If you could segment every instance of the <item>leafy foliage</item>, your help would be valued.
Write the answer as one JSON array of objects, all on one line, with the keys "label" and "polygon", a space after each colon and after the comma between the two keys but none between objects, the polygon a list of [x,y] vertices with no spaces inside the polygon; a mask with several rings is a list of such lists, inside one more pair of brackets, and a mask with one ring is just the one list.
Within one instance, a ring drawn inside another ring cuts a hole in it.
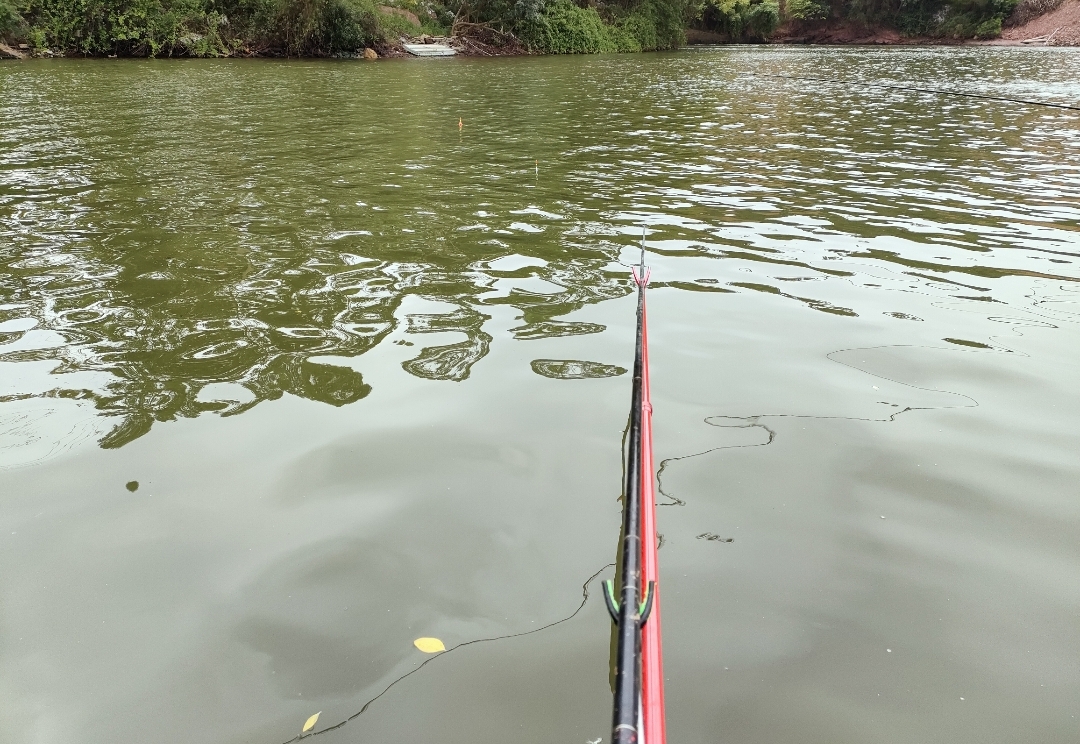
[{"label": "leafy foliage", "polygon": [[561,54],[613,52],[620,51],[610,31],[594,8],[581,8],[566,0],[554,0],[531,19],[523,21],[520,25],[519,36],[529,45],[550,53]]},{"label": "leafy foliage", "polygon": [[[734,39],[767,39],[782,21],[792,21],[811,26],[835,22],[851,22],[867,28],[877,27],[894,28],[906,36],[961,39],[974,38],[993,38],[1000,35],[1003,22],[1017,6],[1017,0],[786,0],[782,14],[776,6],[776,0],[692,0],[695,4],[690,16],[691,22],[695,27],[727,34]],[[1063,0],[1024,0],[1041,8],[1048,8]]]},{"label": "leafy foliage", "polygon": [[277,28],[279,34],[283,32],[286,51],[291,54],[312,54],[327,55],[352,53],[376,39],[381,38],[375,6],[371,0],[286,0],[279,6]]},{"label": "leafy foliage", "polygon": [[[636,52],[677,48],[684,42],[683,30],[687,25],[727,34],[732,40],[766,40],[785,19],[811,25],[840,19],[868,26],[893,27],[905,35],[947,38],[992,38],[1000,35],[1002,23],[1016,9],[1018,0],[786,0],[782,14],[779,0],[0,0],[0,37],[27,42],[32,48],[69,54],[139,56],[218,56],[243,51],[292,55],[352,55],[366,47],[421,33],[444,35],[460,24],[498,34],[516,34],[532,50],[550,53]],[[401,15],[379,12],[376,2],[389,2],[418,14],[421,27]],[[1031,13],[1056,6],[1062,0],[1024,0]]]},{"label": "leafy foliage", "polygon": [[828,3],[821,0],[787,0],[785,9],[788,17],[798,20],[822,20],[828,18],[830,13],[830,9]]},{"label": "leafy foliage", "polygon": [[[26,39],[33,48],[88,55],[157,56],[218,56],[248,45],[284,54],[350,54],[381,38],[374,0],[17,0],[15,23],[7,20],[11,0],[0,0],[0,30]],[[19,15],[26,22],[22,31],[18,32]]]},{"label": "leafy foliage", "polygon": [[545,4],[521,5],[527,0],[518,0],[518,7],[526,7],[531,13],[520,18],[516,24],[517,33],[528,45],[540,51],[562,54],[570,53],[631,52],[676,48],[684,42],[684,6],[670,0],[645,0],[631,7],[615,6],[603,7],[606,18],[594,7],[579,7],[569,0],[551,0]]},{"label": "leafy foliage", "polygon": [[421,27],[413,23],[410,19],[400,15],[388,13],[378,12],[378,23],[384,36],[388,39],[396,38],[402,36],[414,36],[419,34],[423,31]]},{"label": "leafy foliage", "polygon": [[659,0],[645,0],[632,11],[622,24],[627,31],[640,43],[644,51],[676,48],[685,43],[685,34],[687,7],[684,3]]},{"label": "leafy foliage", "polygon": [[[1002,23],[1017,8],[1017,0],[786,0],[782,15],[776,0],[691,0],[694,4],[688,17],[695,27],[726,34],[734,40],[767,39],[784,19],[810,25],[839,21],[849,21],[869,28],[874,26],[893,28],[908,36],[961,39],[972,38],[993,38],[1000,35]],[[1024,0],[1034,7],[1045,8],[1055,7],[1062,0]]]},{"label": "leafy foliage", "polygon": [[364,47],[404,35],[447,33],[457,21],[519,35],[534,50],[554,53],[586,53],[672,49],[682,44],[687,0],[611,0],[593,5],[581,0],[505,0],[388,0],[415,12],[421,20],[421,27],[400,15],[377,11],[374,0],[0,0],[0,35],[23,38],[36,50],[48,49],[69,54],[139,56],[215,56],[245,50],[293,55],[344,55],[356,53]]},{"label": "leafy foliage", "polygon": [[0,37],[14,34],[19,30],[23,23],[23,19],[14,6],[7,0],[0,0]]},{"label": "leafy foliage", "polygon": [[1017,0],[901,0],[891,21],[903,33],[910,36],[924,36],[948,38],[994,38],[1000,35],[1002,22],[1016,8]]},{"label": "leafy foliage", "polygon": [[126,54],[151,55],[198,46],[201,41],[208,48],[218,49],[222,43],[219,31],[225,20],[224,16],[206,6],[203,0],[176,0],[167,6],[155,0],[25,0],[18,10],[29,25],[27,36],[33,48],[53,47],[78,53],[91,54],[121,53]]},{"label": "leafy foliage", "polygon": [[[832,14],[868,26],[884,26],[894,28],[906,36],[962,39],[971,38],[993,38],[1000,35],[1002,22],[1012,14],[1017,5],[1017,0],[848,0],[844,6],[833,6]],[[791,11],[799,6],[788,0],[788,17],[811,20],[814,16],[797,16]],[[824,0],[794,0],[794,3],[819,2]],[[1048,5],[1059,0],[1032,0]]]},{"label": "leafy foliage", "polygon": [[755,39],[767,39],[780,24],[780,8],[777,0],[705,0],[700,9],[702,22],[705,28],[727,34],[734,39],[746,38]]}]

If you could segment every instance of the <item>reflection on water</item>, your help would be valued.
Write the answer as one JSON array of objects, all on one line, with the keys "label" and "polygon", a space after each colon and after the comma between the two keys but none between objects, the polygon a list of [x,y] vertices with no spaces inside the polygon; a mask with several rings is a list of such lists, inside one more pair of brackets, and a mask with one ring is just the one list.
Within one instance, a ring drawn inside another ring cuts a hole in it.
[{"label": "reflection on water", "polygon": [[555,379],[578,379],[611,377],[625,374],[627,370],[621,367],[577,360],[536,359],[531,362],[532,369],[538,374]]},{"label": "reflection on water", "polygon": [[[652,246],[660,256],[724,260],[779,281],[842,279],[876,287],[851,269],[851,261],[872,268],[893,288],[994,291],[981,283],[1013,276],[1073,281],[1076,211],[1075,116],[1060,112],[884,90],[837,90],[824,100],[810,83],[738,76],[723,55],[697,53],[630,66],[622,60],[507,67],[488,92],[465,88],[463,106],[475,110],[463,134],[445,126],[426,97],[427,84],[461,85],[481,67],[347,69],[330,66],[115,66],[111,68],[37,65],[3,71],[7,96],[0,179],[4,221],[0,364],[52,363],[51,383],[3,391],[5,401],[47,396],[88,401],[114,422],[101,445],[115,448],[147,433],[155,423],[212,412],[233,416],[286,393],[337,406],[357,402],[369,392],[360,373],[310,362],[312,356],[356,357],[370,350],[404,321],[410,334],[450,334],[401,365],[407,373],[433,380],[463,381],[491,349],[484,307],[507,304],[521,312],[512,339],[527,340],[603,332],[603,325],[559,319],[574,310],[630,291],[618,261],[620,233],[644,222],[653,228]],[[1035,68],[1051,93],[1068,83],[1071,58],[1063,55],[974,57],[966,74],[954,74],[942,53],[904,58],[908,74],[957,86],[1006,72],[1005,87],[1022,86]],[[663,284],[684,291],[770,292],[819,311],[856,318],[861,310],[829,300],[829,284],[800,284],[807,292],[785,291],[772,282],[695,278]],[[856,76],[896,57],[833,53],[834,71]],[[440,312],[399,318],[394,313],[406,294],[450,304]],[[799,58],[782,53],[753,59],[756,71],[783,75]],[[540,359],[532,367],[548,377],[588,377],[605,365],[560,372]],[[220,399],[204,392],[224,382],[246,389]],[[620,106],[625,90],[646,92],[635,106]],[[309,120],[292,116],[301,100],[315,109]],[[364,106],[348,93],[363,77]],[[74,373],[105,372],[88,383]],[[511,96],[540,85],[536,96]],[[551,73],[576,81],[563,87]]]},{"label": "reflection on water", "polygon": [[[35,741],[284,741],[315,710],[338,722],[416,667],[411,639],[430,634],[467,647],[410,676],[355,723],[320,740],[502,742],[525,727],[543,741],[592,741],[607,728],[606,615],[577,590],[610,555],[618,529],[619,436],[625,424],[633,334],[631,277],[643,226],[651,269],[650,326],[662,511],[671,738],[702,743],[727,730],[738,741],[1014,741],[1016,731],[1065,742],[1076,679],[1073,589],[1075,337],[1080,311],[1080,118],[1073,112],[859,85],[863,81],[1077,102],[1080,58],[1062,49],[730,49],[652,55],[411,63],[34,61],[0,69],[0,474],[4,479],[0,693],[14,701],[0,719],[33,720]],[[848,80],[823,87],[795,76]]]}]

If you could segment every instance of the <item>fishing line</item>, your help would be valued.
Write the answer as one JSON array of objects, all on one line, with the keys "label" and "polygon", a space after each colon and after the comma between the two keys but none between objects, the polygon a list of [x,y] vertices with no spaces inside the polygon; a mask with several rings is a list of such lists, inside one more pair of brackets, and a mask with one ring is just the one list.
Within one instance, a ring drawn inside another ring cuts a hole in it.
[{"label": "fishing line", "polygon": [[[981,94],[942,89],[926,88],[910,86],[893,85],[884,83],[860,82],[857,85],[909,92],[929,93],[1015,103],[1077,111],[1080,111],[1080,106]],[[775,75],[764,73],[755,73],[760,76],[779,79],[829,83],[847,86],[851,86],[853,82],[825,78],[797,76]]]},{"label": "fishing line", "polygon": [[[733,416],[717,415],[704,417],[703,421],[706,425],[722,428],[763,428],[768,434],[767,441],[748,444],[721,445],[700,452],[667,458],[662,461],[656,475],[657,491],[671,502],[657,506],[686,506],[688,502],[664,491],[663,476],[668,466],[683,460],[699,457],[724,450],[768,446],[774,443],[778,435],[776,431],[763,423],[761,419],[805,419],[825,421],[858,421],[874,423],[892,423],[902,414],[919,411],[933,411],[979,407],[979,402],[971,396],[958,392],[916,385],[871,372],[833,357],[834,355],[852,351],[870,351],[884,349],[901,349],[905,348],[941,350],[962,353],[971,353],[944,347],[916,345],[887,345],[872,347],[855,347],[836,350],[825,355],[827,359],[861,373],[919,391],[956,396],[967,399],[967,404],[928,406],[906,406],[884,418],[798,414],[760,414],[749,416]],[[744,422],[736,425],[717,424],[714,419],[725,419]]]},{"label": "fishing line", "polygon": [[608,563],[589,577],[582,585],[582,599],[578,607],[569,615],[540,627],[518,633],[486,638],[479,638],[463,642],[427,659],[416,667],[389,683],[379,694],[367,701],[360,710],[339,723],[320,730],[307,733],[301,733],[282,744],[292,744],[301,740],[320,735],[339,729],[343,727],[366,712],[371,705],[386,694],[397,684],[413,674],[418,672],[428,664],[458,649],[475,644],[521,637],[534,634],[569,621],[578,615],[585,606],[590,597],[589,586],[601,573],[616,564]]}]

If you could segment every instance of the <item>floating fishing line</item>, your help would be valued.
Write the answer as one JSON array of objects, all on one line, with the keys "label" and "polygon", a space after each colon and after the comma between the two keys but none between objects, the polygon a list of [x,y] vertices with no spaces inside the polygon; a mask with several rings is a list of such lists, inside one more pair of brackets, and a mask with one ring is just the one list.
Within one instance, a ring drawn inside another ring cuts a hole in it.
[{"label": "floating fishing line", "polygon": [[385,695],[397,684],[422,669],[428,664],[458,649],[475,644],[504,640],[535,634],[566,622],[576,617],[585,606],[590,597],[589,586],[601,573],[616,564],[610,563],[602,567],[589,577],[582,585],[582,600],[576,609],[569,615],[538,628],[522,632],[500,636],[474,639],[455,645],[441,653],[431,656],[420,664],[391,682],[377,695],[367,701],[360,710],[337,724],[315,731],[305,731],[283,743],[292,744],[308,738],[325,734],[343,727],[366,712],[370,706]]}]

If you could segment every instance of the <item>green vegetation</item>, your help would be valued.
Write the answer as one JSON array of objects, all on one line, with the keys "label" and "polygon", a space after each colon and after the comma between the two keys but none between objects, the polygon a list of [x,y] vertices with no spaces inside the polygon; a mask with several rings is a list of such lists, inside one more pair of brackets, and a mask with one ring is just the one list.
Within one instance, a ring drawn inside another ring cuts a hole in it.
[{"label": "green vegetation", "polygon": [[791,19],[808,21],[813,20],[823,20],[829,17],[830,8],[827,3],[822,0],[789,0],[786,4],[786,14]]},{"label": "green vegetation", "polygon": [[777,0],[699,0],[699,6],[694,10],[700,26],[708,30],[720,32],[735,40],[745,39],[763,40],[773,33],[780,23],[780,8]]},{"label": "green vegetation", "polygon": [[218,56],[242,51],[314,55],[351,54],[383,39],[373,0],[0,0],[0,19],[14,13],[15,19],[4,21],[6,37],[23,40],[36,50],[48,49],[65,54],[139,56]]},{"label": "green vegetation", "polygon": [[958,39],[977,38],[992,38],[1000,35],[1002,23],[1016,8],[1017,0],[786,0],[782,11],[776,0],[696,0],[699,4],[690,14],[694,26],[706,30],[722,33],[734,40],[765,40],[785,21],[801,24],[806,30],[838,23],[853,24],[867,28],[893,28],[908,36]]},{"label": "green vegetation", "polygon": [[389,39],[404,37],[414,37],[425,33],[434,36],[448,35],[448,30],[436,21],[430,20],[417,24],[403,15],[379,11],[377,15],[379,25],[382,31],[383,36]]},{"label": "green vegetation", "polygon": [[994,38],[1000,35],[1003,22],[1017,6],[1017,0],[906,0],[894,8],[880,7],[873,10],[870,15],[872,19],[875,13],[882,21],[893,25],[907,36],[928,36],[946,38]]},{"label": "green vegetation", "polygon": [[[500,5],[499,0],[493,0],[480,7],[468,9],[470,19],[480,23],[497,24],[502,28],[511,30],[528,46],[535,51],[560,54],[575,53],[634,52],[676,48],[683,43],[687,7],[682,0],[641,0],[637,2],[592,3],[582,6],[568,0],[520,0],[512,5]],[[499,11],[506,15],[485,16]]]},{"label": "green vegetation", "polygon": [[15,8],[8,0],[0,0],[0,37],[13,36],[19,31],[22,24],[22,20]]},{"label": "green vegetation", "polygon": [[[785,21],[809,29],[840,22],[871,27],[895,28],[905,35],[947,38],[990,38],[1000,35],[1002,23],[1016,7],[1018,0],[391,0],[400,11],[379,10],[378,0],[0,0],[0,39],[28,44],[35,52],[99,56],[218,56],[240,54],[347,56],[408,36],[468,33],[495,45],[520,42],[519,49],[558,54],[649,51],[675,48],[684,42],[683,29],[689,26],[721,33],[733,40],[767,40]],[[1033,0],[1049,5],[1061,0]]]},{"label": "green vegetation", "polygon": [[449,34],[452,29],[495,34],[498,39],[519,38],[529,50],[547,53],[625,52],[674,48],[682,43],[687,10],[684,0],[621,0],[594,4],[581,0],[491,0],[463,1],[398,0],[396,5],[420,18],[419,26],[408,15],[381,11],[374,0],[0,0],[0,38],[28,44],[34,52],[98,56],[220,56],[236,54],[346,56],[407,36]]},{"label": "green vegetation", "polygon": [[522,39],[535,48],[558,54],[629,51],[618,47],[628,44],[625,38],[616,38],[616,28],[605,24],[595,9],[578,7],[568,0],[556,0],[547,5],[542,13],[537,13],[522,23]]}]

